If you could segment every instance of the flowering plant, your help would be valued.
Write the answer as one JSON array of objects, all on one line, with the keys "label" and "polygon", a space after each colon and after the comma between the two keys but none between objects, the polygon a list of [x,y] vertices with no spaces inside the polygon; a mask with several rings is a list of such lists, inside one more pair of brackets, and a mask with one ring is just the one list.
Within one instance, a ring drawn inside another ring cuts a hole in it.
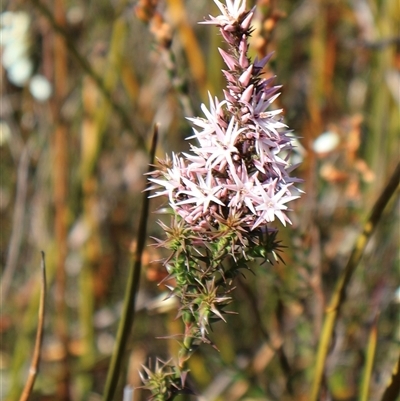
[{"label": "flowering plant", "polygon": [[174,285],[169,285],[171,296],[176,296],[180,302],[179,314],[184,322],[185,330],[177,363],[157,364],[155,373],[146,368],[144,376],[145,387],[152,391],[154,400],[170,400],[178,392],[185,391],[186,362],[200,343],[212,343],[208,335],[209,326],[214,320],[224,319],[225,307],[231,301],[232,281],[240,268],[246,268],[255,257],[268,261],[271,254],[276,258],[279,245],[276,239],[277,230],[269,225],[277,218],[284,225],[291,223],[287,215],[288,209],[287,203],[297,198],[299,192],[294,184],[300,180],[289,175],[294,168],[289,159],[293,138],[280,117],[282,110],[268,110],[278,96],[280,87],[272,85],[272,79],[262,78],[262,70],[272,55],[252,62],[248,56],[248,40],[252,30],[250,25],[256,9],[246,10],[246,0],[226,0],[226,4],[214,0],[222,14],[202,23],[216,25],[228,47],[227,51],[218,49],[227,67],[223,72],[227,80],[227,84],[222,101],[209,95],[209,107],[201,106],[205,117],[188,118],[193,125],[194,135],[187,139],[197,139],[198,145],[191,145],[191,153],[176,154],[159,161],[158,169],[150,173],[151,190],[157,190],[153,196],[168,196],[171,218],[170,226],[159,222],[166,234],[166,239],[157,241],[159,246],[163,246],[172,252],[165,264],[169,279],[174,279]]}]

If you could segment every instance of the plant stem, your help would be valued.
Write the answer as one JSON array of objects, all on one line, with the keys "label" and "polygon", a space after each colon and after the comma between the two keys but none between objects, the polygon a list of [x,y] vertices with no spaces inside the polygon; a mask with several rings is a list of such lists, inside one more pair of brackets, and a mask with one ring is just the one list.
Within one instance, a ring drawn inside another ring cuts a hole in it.
[{"label": "plant stem", "polygon": [[[116,342],[108,373],[103,397],[103,401],[112,401],[118,382],[119,375],[127,342],[134,322],[135,314],[136,297],[139,289],[140,276],[141,272],[141,263],[142,255],[146,239],[146,234],[147,222],[149,211],[149,199],[146,191],[143,196],[142,210],[139,223],[137,239],[137,247],[132,267],[130,270],[125,294],[123,310],[120,323],[118,329]],[[150,154],[149,167],[149,172],[153,169],[158,133],[158,126],[156,125],[154,129]]]},{"label": "plant stem", "polygon": [[39,304],[38,317],[38,324],[35,343],[34,351],[31,364],[29,371],[29,375],[19,401],[28,401],[29,397],[31,393],[37,376],[41,350],[43,336],[44,322],[45,309],[46,289],[46,278],[45,255],[42,251],[41,276],[41,292]]},{"label": "plant stem", "polygon": [[330,302],[325,312],[325,317],[316,358],[316,365],[310,399],[310,401],[317,401],[319,396],[321,386],[324,374],[325,364],[335,328],[338,315],[346,297],[346,291],[352,276],[357,266],[360,261],[367,244],[375,229],[387,204],[399,186],[400,176],[400,162],[396,168],[388,183],[373,207],[370,216],[364,225],[363,230],[359,236],[353,249],[348,262],[343,272],[338,281]]},{"label": "plant stem", "polygon": [[367,352],[365,365],[363,374],[361,382],[361,387],[359,397],[359,401],[368,401],[369,389],[371,380],[373,365],[374,362],[378,336],[377,333],[378,332],[377,327],[379,314],[376,314],[370,331],[368,343],[367,348]]}]

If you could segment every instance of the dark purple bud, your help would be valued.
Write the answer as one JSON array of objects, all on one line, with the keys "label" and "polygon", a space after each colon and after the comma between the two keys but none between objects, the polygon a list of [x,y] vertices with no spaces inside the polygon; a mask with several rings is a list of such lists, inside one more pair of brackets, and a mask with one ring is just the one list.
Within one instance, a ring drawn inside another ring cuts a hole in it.
[{"label": "dark purple bud", "polygon": [[254,65],[256,68],[263,69],[264,67],[268,62],[271,58],[273,56],[274,52],[271,52],[271,53],[264,57],[263,59],[259,60],[256,58],[254,62]]}]

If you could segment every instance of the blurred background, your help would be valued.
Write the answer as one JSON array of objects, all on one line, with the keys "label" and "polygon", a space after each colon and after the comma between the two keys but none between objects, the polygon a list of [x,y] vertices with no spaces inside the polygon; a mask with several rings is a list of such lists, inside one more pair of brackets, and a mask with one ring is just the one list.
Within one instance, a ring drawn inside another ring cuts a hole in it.
[{"label": "blurred background", "polygon": [[[44,340],[39,373],[31,400],[100,400],[114,343],[129,269],[134,254],[153,124],[161,124],[157,156],[187,150],[191,127],[185,117],[201,116],[200,103],[208,103],[207,90],[221,99],[225,81],[220,69],[224,67],[217,48],[223,44],[216,27],[197,24],[205,17],[219,13],[212,0],[141,0],[137,1],[5,0],[0,18],[1,29],[0,190],[1,237],[0,399],[17,401],[28,374],[38,320],[41,250],[46,254],[48,290]],[[250,53],[252,58],[274,52],[264,76],[277,75],[276,83],[284,86],[274,108],[284,108],[285,121],[299,138],[293,163],[303,162],[295,173],[305,180],[301,187],[306,193],[293,206],[292,227],[279,227],[285,263],[257,266],[238,280],[230,309],[238,313],[215,325],[211,337],[220,351],[205,345],[190,359],[190,385],[206,400],[307,400],[325,306],[363,224],[400,157],[400,6],[396,0],[248,0],[248,7],[257,4]],[[380,400],[400,352],[399,196],[388,206],[354,276],[337,327],[326,368],[324,400],[357,400],[371,332],[378,334],[368,399]],[[121,400],[124,385],[140,386],[139,369],[157,356],[167,360],[177,352],[178,342],[161,338],[183,332],[174,302],[163,302],[167,288],[157,285],[165,275],[161,260],[166,254],[150,245],[145,250],[137,314],[116,399]],[[151,212],[147,235],[162,238],[164,234],[156,222],[161,216]],[[134,400],[144,400],[149,395],[137,389]],[[163,203],[158,199],[151,202],[151,211],[157,210]],[[199,399],[183,395],[180,400]]]}]

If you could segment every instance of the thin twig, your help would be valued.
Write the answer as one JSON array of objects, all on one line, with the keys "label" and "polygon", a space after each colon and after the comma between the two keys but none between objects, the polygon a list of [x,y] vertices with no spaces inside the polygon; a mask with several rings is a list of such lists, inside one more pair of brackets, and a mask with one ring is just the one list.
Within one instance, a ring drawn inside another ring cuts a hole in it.
[{"label": "thin twig", "polygon": [[46,276],[45,255],[43,251],[41,253],[42,260],[41,265],[41,292],[39,305],[38,318],[38,325],[35,344],[34,351],[31,364],[29,371],[29,375],[19,401],[26,401],[28,400],[33,388],[38,371],[41,349],[43,334],[44,322],[45,310],[46,288]]},{"label": "thin twig", "polygon": [[[117,334],[117,337],[108,373],[103,397],[103,401],[112,401],[117,386],[124,353],[129,336],[134,322],[135,314],[136,297],[139,289],[140,276],[141,272],[142,255],[146,239],[146,232],[149,209],[149,199],[146,191],[143,195],[142,210],[139,223],[137,238],[137,246],[133,266],[130,270],[125,294],[123,310]],[[155,125],[153,135],[150,154],[149,167],[148,172],[152,172],[158,136],[158,125]]]},{"label": "thin twig", "polygon": [[399,186],[400,176],[400,162],[396,168],[388,183],[373,207],[370,216],[364,226],[363,230],[359,236],[353,249],[348,262],[343,272],[338,281],[330,302],[325,312],[325,318],[317,354],[315,371],[311,394],[310,401],[317,401],[319,395],[324,373],[325,364],[335,327],[338,315],[346,297],[346,292],[352,276],[357,266],[360,261],[367,244],[378,223],[387,204]]},{"label": "thin twig", "polygon": [[146,144],[144,138],[137,132],[135,132],[130,119],[125,109],[113,99],[112,93],[111,93],[102,79],[95,71],[85,57],[80,54],[67,31],[60,25],[56,21],[50,10],[42,3],[38,0],[32,0],[32,2],[36,8],[40,11],[49,22],[53,28],[64,40],[69,51],[81,67],[94,81],[106,100],[120,117],[125,129],[134,134],[137,140],[138,146],[142,149],[146,150]]}]

